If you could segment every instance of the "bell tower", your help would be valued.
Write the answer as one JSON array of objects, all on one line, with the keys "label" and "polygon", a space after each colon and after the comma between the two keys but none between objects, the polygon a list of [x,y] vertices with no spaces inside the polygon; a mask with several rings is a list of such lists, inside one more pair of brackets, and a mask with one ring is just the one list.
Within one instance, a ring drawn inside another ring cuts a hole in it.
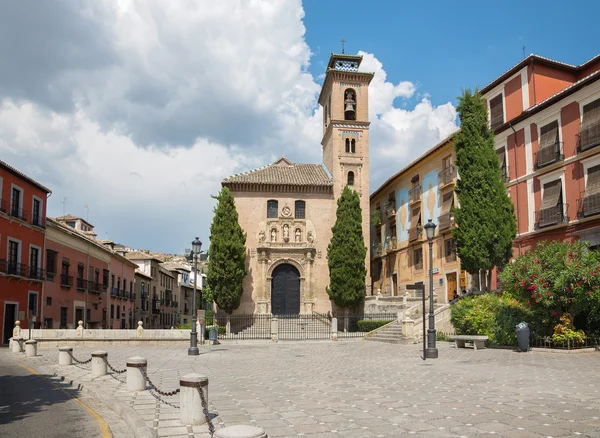
[{"label": "bell tower", "polygon": [[[365,245],[369,249],[370,235],[370,212],[369,144],[368,91],[374,74],[358,71],[363,56],[332,53],[328,65],[324,82],[318,101],[323,108],[323,137],[321,142],[323,149],[323,161],[333,178],[335,200],[339,198],[344,187],[348,185],[359,193],[363,219],[363,233]],[[367,268],[367,284],[370,277],[369,261],[365,260]]]}]

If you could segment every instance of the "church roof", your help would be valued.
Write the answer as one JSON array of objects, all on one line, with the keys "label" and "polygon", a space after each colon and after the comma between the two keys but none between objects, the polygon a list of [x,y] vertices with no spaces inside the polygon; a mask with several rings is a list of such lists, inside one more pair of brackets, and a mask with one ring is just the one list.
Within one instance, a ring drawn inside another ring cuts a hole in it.
[{"label": "church roof", "polygon": [[309,187],[333,187],[333,182],[321,164],[297,164],[282,156],[272,164],[250,171],[234,175],[224,179],[222,185],[237,184],[248,184],[266,186],[286,186]]}]

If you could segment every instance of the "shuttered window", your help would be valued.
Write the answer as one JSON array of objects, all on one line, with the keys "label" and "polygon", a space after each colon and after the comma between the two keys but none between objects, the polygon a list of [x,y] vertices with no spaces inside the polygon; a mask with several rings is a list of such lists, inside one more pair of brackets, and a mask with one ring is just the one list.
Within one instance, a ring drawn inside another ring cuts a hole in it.
[{"label": "shuttered window", "polygon": [[600,144],[600,99],[584,106],[583,109],[582,122],[580,136],[580,150],[585,150],[596,145]]},{"label": "shuttered window", "polygon": [[503,147],[501,148],[496,150],[496,154],[497,153],[500,165],[500,167],[504,169],[506,166],[506,159],[505,148]]},{"label": "shuttered window", "polygon": [[504,123],[503,104],[502,94],[499,95],[490,100],[490,125],[492,129],[496,128]]},{"label": "shuttered window", "polygon": [[536,163],[538,168],[555,162],[559,160],[560,152],[558,126],[558,121],[553,122],[540,128],[540,136],[539,149],[537,154]]},{"label": "shuttered window", "polygon": [[561,180],[559,179],[548,183],[544,185],[544,189],[543,198],[542,202],[541,209],[544,210],[551,208],[555,208],[561,202],[562,194]]},{"label": "shuttered window", "polygon": [[445,214],[450,212],[452,205],[453,207],[454,196],[453,192],[451,192],[443,195],[441,209],[441,214]]},{"label": "shuttered window", "polygon": [[421,225],[421,215],[420,208],[419,208],[412,210],[411,223],[411,228],[413,228],[419,225]]},{"label": "shuttered window", "polygon": [[588,169],[584,200],[583,212],[585,217],[600,213],[600,165],[598,165]]}]

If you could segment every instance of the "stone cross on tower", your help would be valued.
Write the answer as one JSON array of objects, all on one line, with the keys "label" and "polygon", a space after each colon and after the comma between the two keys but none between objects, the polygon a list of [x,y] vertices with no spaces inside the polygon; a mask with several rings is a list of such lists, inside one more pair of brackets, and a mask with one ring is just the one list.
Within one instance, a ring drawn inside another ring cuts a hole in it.
[{"label": "stone cross on tower", "polygon": [[341,53],[343,54],[345,53],[344,49],[344,45],[346,41],[347,42],[343,37],[341,40],[342,45],[342,49]]}]

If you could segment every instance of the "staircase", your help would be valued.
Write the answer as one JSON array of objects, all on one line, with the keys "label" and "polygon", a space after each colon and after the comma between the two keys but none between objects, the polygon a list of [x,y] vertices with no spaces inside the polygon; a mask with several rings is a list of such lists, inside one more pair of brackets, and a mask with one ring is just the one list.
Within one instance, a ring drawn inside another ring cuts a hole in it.
[{"label": "staircase", "polygon": [[385,327],[383,327],[377,330],[365,339],[366,341],[379,342],[384,342],[389,343],[400,344],[409,343],[409,341],[403,336],[401,323],[396,321],[391,324]]}]

